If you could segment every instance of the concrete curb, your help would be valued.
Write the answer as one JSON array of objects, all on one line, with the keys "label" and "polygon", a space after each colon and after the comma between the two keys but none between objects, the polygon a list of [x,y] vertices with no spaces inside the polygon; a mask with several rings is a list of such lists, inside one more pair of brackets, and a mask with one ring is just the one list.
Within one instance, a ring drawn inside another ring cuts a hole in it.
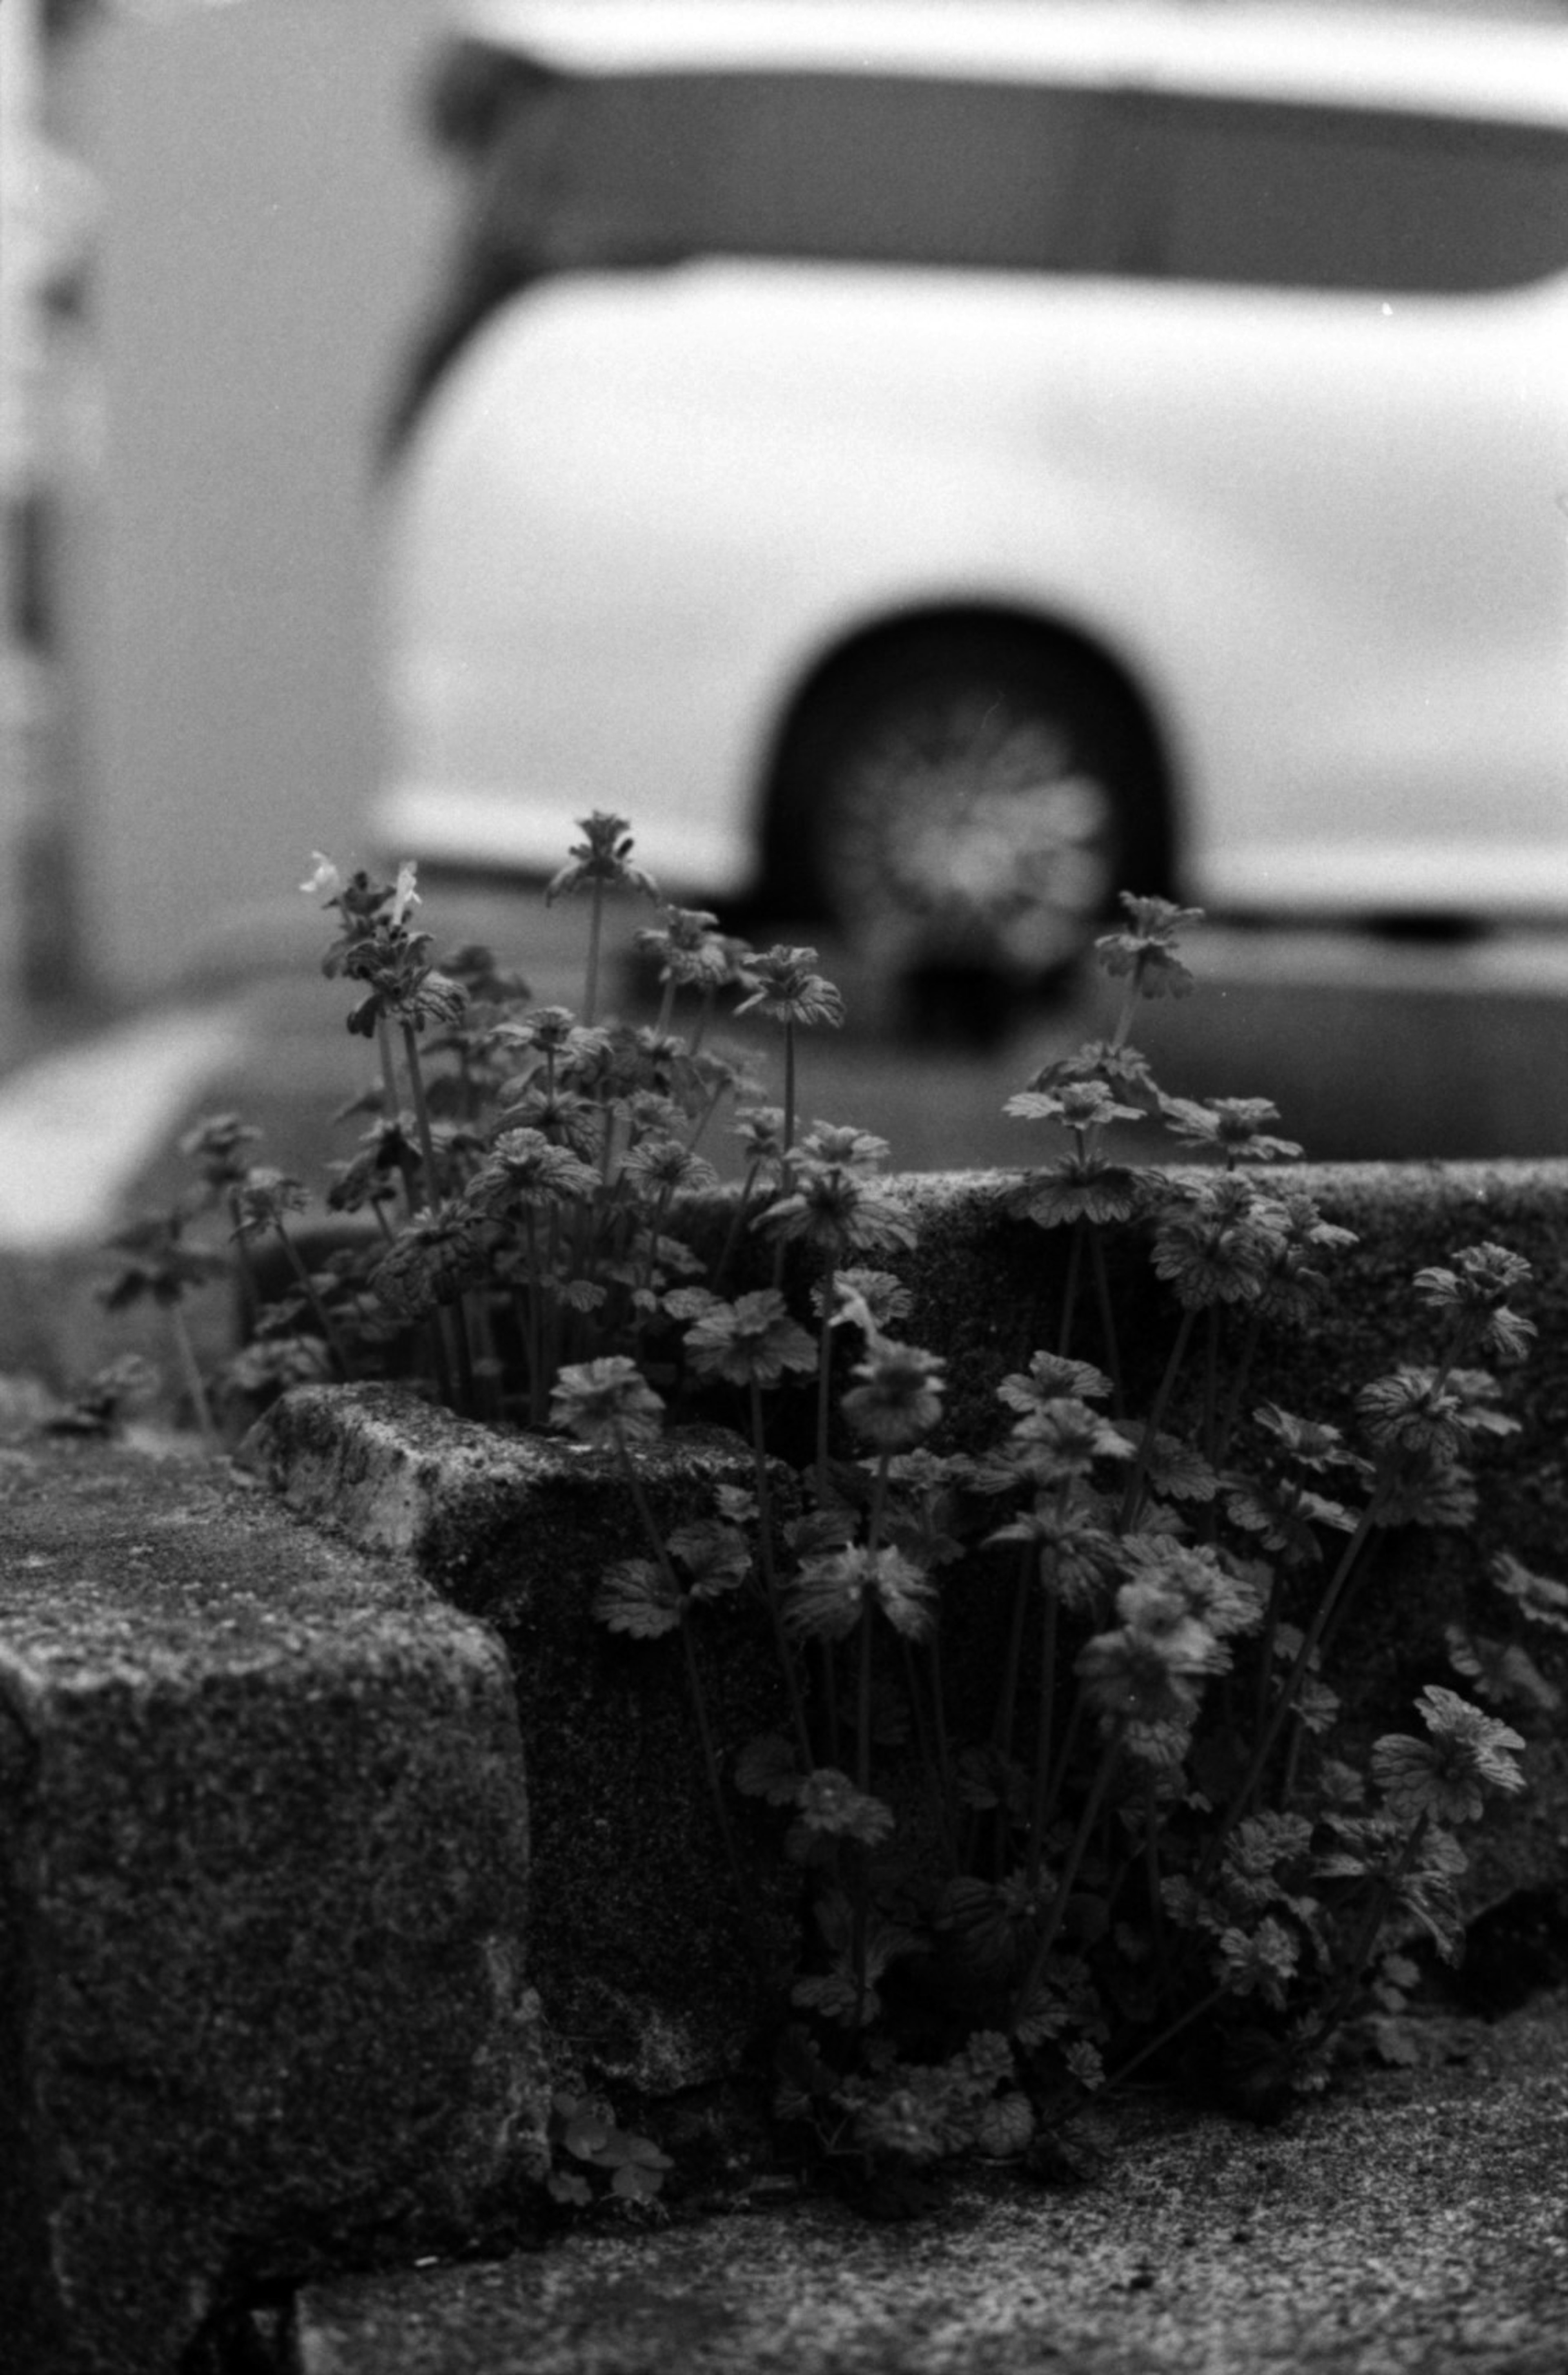
[{"label": "concrete curb", "polygon": [[[711,1807],[679,1648],[673,1640],[625,1642],[595,1622],[590,1605],[598,1576],[610,1561],[646,1551],[639,1518],[611,1459],[560,1439],[506,1436],[428,1406],[402,1388],[370,1387],[301,1388],[285,1397],[255,1431],[247,1451],[291,1508],[366,1548],[404,1552],[435,1592],[493,1626],[511,1656],[528,1767],[533,1831],[528,1968],[566,2063],[658,2096],[712,2084],[735,2071],[765,2013]],[[787,1719],[771,1645],[738,1607],[718,1605],[697,1643],[713,1727],[727,1749]],[[752,1481],[747,1447],[724,1429],[695,1428],[672,1435],[641,1460],[647,1496],[664,1524],[711,1515],[715,1485]],[[780,1968],[792,1961],[798,1876],[759,1850],[753,1873],[762,1920],[777,1925]],[[765,1815],[737,1805],[739,1835],[772,1838]]]},{"label": "concrete curb", "polygon": [[1079,2152],[1100,2166],[1091,2183],[1045,2188],[993,2171],[955,2180],[937,2212],[914,2227],[874,2224],[821,2200],[715,2216],[685,2227],[577,2234],[540,2254],[311,2286],[296,2305],[290,2375],[1558,2375],[1568,2359],[1568,2243],[1562,2209],[1568,2168],[1568,1997],[1557,1995],[1497,2025],[1434,2027],[1425,2067],[1366,2075],[1269,2131],[1147,2098],[1087,2114],[1076,2130]]},{"label": "concrete curb", "polygon": [[7,1544],[0,1576],[0,2352],[10,2375],[170,2375],[211,2306],[234,2288],[292,2276],[390,2241],[404,2252],[469,2227],[487,2203],[543,2168],[547,2103],[536,2007],[522,1979],[528,1823],[514,1705],[502,1652],[484,1629],[442,1608],[408,1575],[334,1546],[222,1472],[72,1444],[0,1450]]},{"label": "concrete curb", "polygon": [[[657,2094],[712,2083],[736,2068],[762,2011],[740,1944],[674,1646],[607,1637],[588,1605],[603,1564],[641,1548],[633,1514],[603,1457],[462,1425],[391,1388],[301,1390],[264,1423],[250,1454],[300,1514],[221,1471],[134,1459],[88,1445],[0,1447],[9,1536],[0,1573],[0,2321],[18,2375],[169,2375],[214,2302],[372,2249],[401,2255],[469,2227],[545,2170],[548,2074],[562,2060]],[[1256,1389],[1314,1416],[1340,1415],[1357,1384],[1411,1352],[1410,1273],[1486,1236],[1532,1259],[1540,1349],[1515,1400],[1525,1429],[1491,1456],[1476,1535],[1391,1537],[1369,1603],[1340,1648],[1353,1722],[1404,1728],[1421,1684],[1445,1676],[1445,1622],[1506,1633],[1511,1614],[1482,1577],[1493,1546],[1560,1573],[1568,1522],[1568,1164],[1298,1171],[1289,1180],[1361,1234],[1332,1325],[1267,1345]],[[912,1336],[948,1357],[951,1437],[972,1443],[994,1431],[996,1382],[1055,1334],[1063,1242],[1008,1214],[1006,1177],[966,1175],[895,1182],[914,1228]],[[1478,1905],[1568,1873],[1568,1742],[1534,1743],[1529,1800],[1487,1837]],[[723,1745],[777,1724],[776,1682],[766,1648],[727,1608],[702,1644]],[[713,1428],[670,1438],[645,1471],[661,1518],[708,1513],[714,1483],[748,1478],[737,1439]],[[1143,1262],[1112,1278],[1136,1368],[1162,1362],[1169,1315],[1152,1321]],[[764,1917],[786,1929],[795,1916],[789,1881],[774,1877]],[[1568,1680],[1556,1637],[1529,1643],[1550,1677]],[[635,2375],[653,2358],[561,2359]]]}]

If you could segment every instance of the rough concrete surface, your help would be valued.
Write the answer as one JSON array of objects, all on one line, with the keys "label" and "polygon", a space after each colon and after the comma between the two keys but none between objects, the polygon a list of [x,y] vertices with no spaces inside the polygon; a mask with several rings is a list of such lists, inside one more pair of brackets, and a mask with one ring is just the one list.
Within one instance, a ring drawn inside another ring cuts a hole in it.
[{"label": "rough concrete surface", "polygon": [[[559,1439],[511,1436],[451,1417],[395,1388],[300,1388],[267,1415],[246,1451],[294,1508],[364,1546],[402,1550],[442,1596],[494,1626],[512,1658],[528,1767],[533,1840],[528,1971],[568,2061],[657,2095],[709,2083],[732,2070],[765,2013],[712,1806],[678,1643],[622,1639],[594,1620],[593,1593],[608,1562],[647,1550],[637,1512],[611,1458]],[[717,1605],[697,1636],[711,1719],[724,1756],[787,1719],[772,1645],[739,1607]],[[649,1501],[665,1525],[712,1513],[714,1484],[752,1481],[746,1447],[720,1429],[699,1429],[671,1437],[639,1460]],[[768,1811],[731,1797],[737,1838],[752,1844],[760,1920],[775,1926],[778,1967],[794,1960],[798,1873],[781,1864]]]},{"label": "rough concrete surface", "polygon": [[874,2225],[820,2201],[717,2217],[690,2227],[584,2235],[506,2261],[342,2279],[308,2287],[296,2306],[293,2375],[733,2375],[738,2369],[811,2375],[1562,2375],[1568,2363],[1568,1998],[1558,1993],[1495,2025],[1438,2025],[1425,2068],[1361,2076],[1337,2097],[1296,2110],[1282,2128],[1260,2130],[1150,2097],[1096,2111],[1079,2124],[1110,2156],[1098,2180],[1071,2191],[1027,2186],[997,2171],[957,2180],[936,2215],[908,2226]]},{"label": "rough concrete surface", "polygon": [[212,2304],[236,2285],[307,2271],[373,2234],[417,2239],[466,2227],[486,2199],[538,2165],[544,2101],[536,2006],[522,1982],[527,1814],[514,1706],[502,1652],[485,1630],[441,1607],[406,1570],[346,1554],[218,1468],[35,1439],[0,1445],[0,2359],[8,2375],[168,2375]]}]

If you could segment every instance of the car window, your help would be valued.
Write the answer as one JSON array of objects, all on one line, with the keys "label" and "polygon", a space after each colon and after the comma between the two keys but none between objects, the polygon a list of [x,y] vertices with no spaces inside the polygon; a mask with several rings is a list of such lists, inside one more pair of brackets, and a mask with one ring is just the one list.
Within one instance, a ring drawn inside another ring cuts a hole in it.
[{"label": "car window", "polygon": [[1090,148],[1094,96],[1071,90],[890,77],[737,72],[595,78],[575,87],[553,200],[558,242],[575,261],[635,259],[662,254],[760,255],[1036,270],[1085,268],[1081,175]]},{"label": "car window", "polygon": [[1385,112],[1197,100],[1132,103],[1119,171],[1137,197],[1123,268],[1176,278],[1281,287],[1416,293],[1480,291],[1526,284],[1568,268],[1568,133],[1510,123],[1469,123]]}]

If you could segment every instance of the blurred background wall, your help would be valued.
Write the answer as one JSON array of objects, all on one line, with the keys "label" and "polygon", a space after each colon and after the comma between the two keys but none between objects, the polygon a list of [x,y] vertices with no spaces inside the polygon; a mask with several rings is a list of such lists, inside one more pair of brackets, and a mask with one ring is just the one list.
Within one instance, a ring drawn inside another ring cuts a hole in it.
[{"label": "blurred background wall", "polygon": [[[419,137],[413,98],[437,0],[258,0],[258,5],[80,10],[48,43],[43,104],[50,137],[88,171],[98,194],[75,335],[62,318],[52,412],[75,423],[45,451],[41,588],[57,689],[21,832],[10,834],[11,900],[26,943],[10,959],[36,987],[131,995],[241,951],[278,924],[315,847],[349,851],[377,756],[372,648],[374,448],[390,380],[441,231],[442,188]],[[74,393],[62,402],[60,352],[73,351]]]}]

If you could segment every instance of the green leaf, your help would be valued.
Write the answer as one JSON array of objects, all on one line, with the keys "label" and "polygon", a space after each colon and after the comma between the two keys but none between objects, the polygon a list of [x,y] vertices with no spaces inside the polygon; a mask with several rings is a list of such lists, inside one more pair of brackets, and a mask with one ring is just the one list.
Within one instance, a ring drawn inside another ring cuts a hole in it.
[{"label": "green leaf", "polygon": [[682,1618],[682,1602],[665,1573],[649,1559],[629,1559],[606,1570],[593,1603],[593,1615],[611,1630],[642,1638],[654,1638],[678,1629]]},{"label": "green leaf", "polygon": [[562,2139],[565,2148],[576,2158],[597,2164],[605,2162],[606,2149],[616,2132],[610,2122],[595,2116],[580,2114],[569,2121]]},{"label": "green leaf", "polygon": [[772,1805],[795,1804],[806,1777],[801,1773],[793,1743],[779,1734],[766,1734],[754,1737],[740,1750],[734,1770],[735,1786],[744,1794],[761,1798]]}]

